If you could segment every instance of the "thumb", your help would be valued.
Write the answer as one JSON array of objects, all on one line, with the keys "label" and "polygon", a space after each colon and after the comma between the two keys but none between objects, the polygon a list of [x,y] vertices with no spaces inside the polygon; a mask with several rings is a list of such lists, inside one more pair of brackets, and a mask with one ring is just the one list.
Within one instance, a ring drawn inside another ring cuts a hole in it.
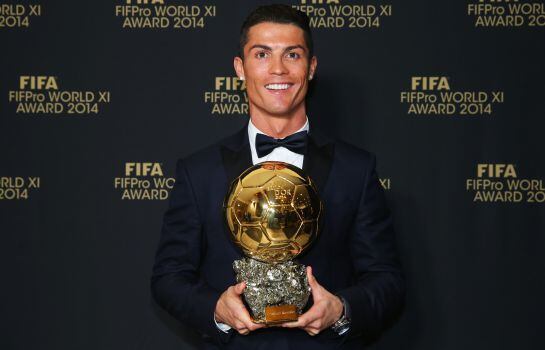
[{"label": "thumb", "polygon": [[244,281],[239,283],[234,286],[234,290],[237,295],[241,295],[243,292],[246,286],[246,284]]},{"label": "thumb", "polygon": [[315,292],[317,292],[320,286],[313,274],[312,272],[312,268],[311,266],[307,266],[307,271],[306,269],[307,274],[307,278],[310,286],[311,287],[313,296],[315,295]]}]

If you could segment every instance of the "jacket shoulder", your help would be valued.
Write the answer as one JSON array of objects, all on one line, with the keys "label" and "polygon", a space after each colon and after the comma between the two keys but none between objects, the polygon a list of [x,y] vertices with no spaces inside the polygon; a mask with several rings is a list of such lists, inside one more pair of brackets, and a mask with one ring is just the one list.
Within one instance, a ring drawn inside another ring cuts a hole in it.
[{"label": "jacket shoulder", "polygon": [[221,160],[220,153],[220,142],[207,146],[192,153],[184,157],[180,157],[178,161],[184,163],[186,167],[191,168],[200,167],[204,165],[208,166],[215,161]]},{"label": "jacket shoulder", "polygon": [[351,161],[367,165],[375,161],[375,154],[367,150],[341,140],[334,140],[335,148],[335,156],[341,158]]},{"label": "jacket shoulder", "polygon": [[178,163],[183,163],[187,168],[192,169],[208,168],[216,164],[221,164],[221,147],[230,147],[240,139],[240,131],[238,133],[225,137],[214,143],[198,150],[188,155],[178,158]]}]

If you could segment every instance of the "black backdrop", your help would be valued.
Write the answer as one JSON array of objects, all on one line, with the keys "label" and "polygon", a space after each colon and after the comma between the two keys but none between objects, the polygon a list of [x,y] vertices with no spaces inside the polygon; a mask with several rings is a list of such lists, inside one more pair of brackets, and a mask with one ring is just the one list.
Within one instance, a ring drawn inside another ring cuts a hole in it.
[{"label": "black backdrop", "polygon": [[[195,335],[160,310],[150,299],[149,277],[175,161],[239,129],[246,121],[243,87],[233,78],[232,59],[236,52],[239,26],[248,12],[262,1],[191,1],[93,1],[37,0],[33,1],[0,1],[0,220],[2,269],[0,349],[196,349]],[[309,100],[311,128],[318,127],[378,155],[380,176],[395,217],[400,251],[408,282],[407,306],[399,322],[370,347],[376,349],[544,349],[545,241],[544,145],[545,13],[543,1],[327,1],[290,1],[312,12],[318,69]],[[167,8],[177,14],[161,16],[162,6]]]}]

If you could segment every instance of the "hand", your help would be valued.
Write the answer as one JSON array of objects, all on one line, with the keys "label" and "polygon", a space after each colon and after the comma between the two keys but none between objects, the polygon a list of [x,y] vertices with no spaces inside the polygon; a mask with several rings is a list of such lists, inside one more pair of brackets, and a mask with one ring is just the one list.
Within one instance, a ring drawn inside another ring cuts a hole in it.
[{"label": "hand", "polygon": [[341,318],[343,310],[343,304],[339,297],[336,296],[328,291],[318,283],[312,273],[312,269],[309,265],[307,268],[307,277],[311,290],[314,302],[311,308],[305,313],[300,316],[297,321],[282,324],[282,327],[295,328],[300,328],[306,331],[309,335],[313,336],[318,334],[323,330],[334,324],[337,320]]},{"label": "hand", "polygon": [[217,322],[225,323],[242,335],[247,335],[251,331],[265,327],[265,324],[257,324],[252,321],[248,312],[242,301],[241,296],[245,287],[245,282],[241,282],[233,286],[231,286],[221,295],[216,304],[214,316]]}]

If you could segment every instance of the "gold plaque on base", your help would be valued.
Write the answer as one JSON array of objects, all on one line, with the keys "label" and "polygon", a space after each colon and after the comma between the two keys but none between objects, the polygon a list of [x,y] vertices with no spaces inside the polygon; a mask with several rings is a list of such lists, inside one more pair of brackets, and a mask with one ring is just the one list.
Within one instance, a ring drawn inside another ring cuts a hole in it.
[{"label": "gold plaque on base", "polygon": [[297,321],[298,317],[297,308],[295,305],[281,305],[277,306],[269,306],[265,307],[265,324],[273,324],[286,322]]}]

